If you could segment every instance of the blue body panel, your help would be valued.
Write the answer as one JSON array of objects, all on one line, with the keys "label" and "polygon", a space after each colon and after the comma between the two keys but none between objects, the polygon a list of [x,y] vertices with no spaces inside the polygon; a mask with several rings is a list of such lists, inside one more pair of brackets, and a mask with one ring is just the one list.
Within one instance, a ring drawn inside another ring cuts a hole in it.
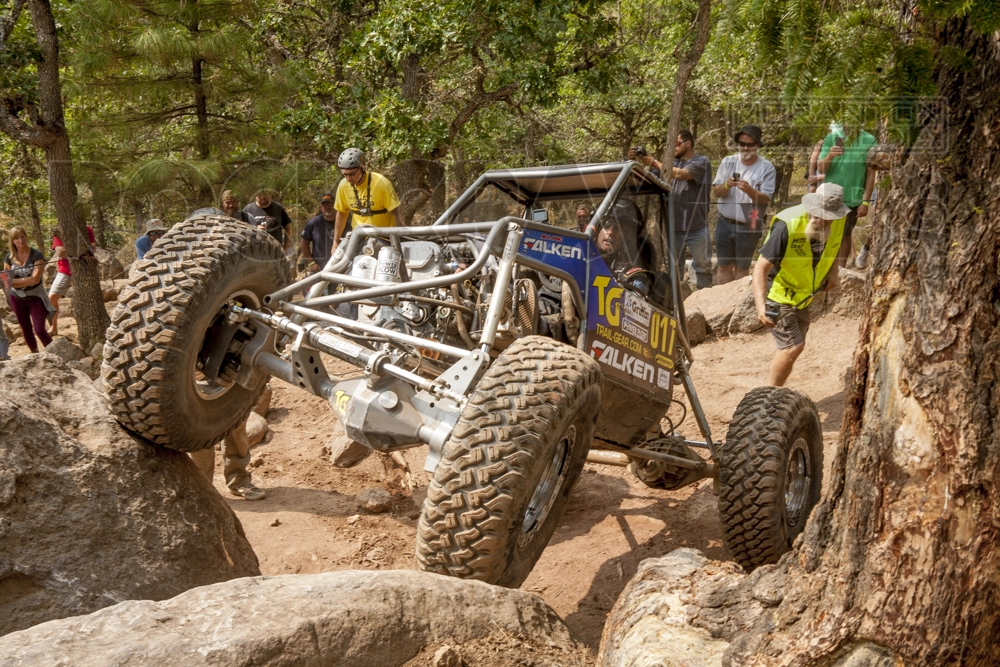
[{"label": "blue body panel", "polygon": [[587,308],[585,350],[602,365],[602,372],[622,384],[664,401],[670,400],[677,327],[677,320],[654,306],[637,292],[622,287],[594,244],[588,239],[579,239],[554,232],[525,229],[519,254],[567,272],[574,277],[584,291],[582,296]]}]

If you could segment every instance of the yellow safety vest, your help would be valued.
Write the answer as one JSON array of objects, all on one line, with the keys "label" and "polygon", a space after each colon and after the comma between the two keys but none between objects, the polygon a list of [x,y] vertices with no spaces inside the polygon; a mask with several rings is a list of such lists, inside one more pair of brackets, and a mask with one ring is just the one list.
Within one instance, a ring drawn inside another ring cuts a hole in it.
[{"label": "yellow safety vest", "polygon": [[810,242],[805,233],[809,217],[804,207],[800,205],[786,209],[777,214],[774,219],[785,222],[788,233],[788,242],[777,274],[774,279],[767,298],[775,302],[803,308],[807,307],[812,299],[810,295],[816,291],[834,264],[843,239],[846,222],[846,217],[833,221],[829,238],[814,269],[813,264],[813,255]]}]

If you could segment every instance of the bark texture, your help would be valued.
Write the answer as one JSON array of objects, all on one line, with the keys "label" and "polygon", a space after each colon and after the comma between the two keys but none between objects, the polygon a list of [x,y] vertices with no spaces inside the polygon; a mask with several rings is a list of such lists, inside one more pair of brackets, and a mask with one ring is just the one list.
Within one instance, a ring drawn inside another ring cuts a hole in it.
[{"label": "bark texture", "polygon": [[[39,103],[36,108],[20,109],[17,100],[0,99],[0,129],[20,143],[40,147],[45,150],[49,179],[50,194],[59,222],[67,232],[63,241],[69,256],[75,284],[74,308],[78,322],[80,344],[87,349],[102,340],[110,320],[104,308],[96,260],[88,254],[86,224],[81,205],[78,200],[68,133],[65,126],[60,84],[58,34],[50,3],[46,0],[17,0],[0,22],[0,47],[5,47],[7,38],[19,19],[24,8],[28,9],[41,57],[37,65]],[[27,122],[17,114],[23,109],[31,121]]]},{"label": "bark texture", "polygon": [[814,512],[802,541],[775,569],[774,575],[785,578],[779,603],[762,614],[752,632],[730,637],[729,665],[830,665],[863,647],[878,647],[906,664],[994,665],[1000,663],[997,544],[1000,515],[1000,283],[1000,202],[994,188],[1000,177],[1000,46],[996,35],[981,35],[954,21],[942,33],[941,42],[962,47],[975,63],[963,69],[946,67],[937,72],[938,87],[949,105],[946,118],[931,117],[916,144],[893,170],[893,185],[873,232],[869,312],[862,324],[861,338],[847,389],[844,428],[828,494]]}]

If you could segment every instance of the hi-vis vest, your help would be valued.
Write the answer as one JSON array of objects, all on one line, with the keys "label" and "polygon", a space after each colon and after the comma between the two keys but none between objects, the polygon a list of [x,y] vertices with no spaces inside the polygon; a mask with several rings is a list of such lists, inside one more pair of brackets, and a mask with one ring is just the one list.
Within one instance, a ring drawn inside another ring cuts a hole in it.
[{"label": "hi-vis vest", "polygon": [[810,295],[816,291],[834,264],[843,240],[846,218],[841,218],[832,222],[830,236],[814,269],[812,248],[805,232],[809,217],[804,207],[800,205],[786,209],[777,214],[774,219],[785,222],[788,233],[788,242],[777,274],[768,293],[767,298],[775,302],[803,308],[807,307],[812,299]]}]

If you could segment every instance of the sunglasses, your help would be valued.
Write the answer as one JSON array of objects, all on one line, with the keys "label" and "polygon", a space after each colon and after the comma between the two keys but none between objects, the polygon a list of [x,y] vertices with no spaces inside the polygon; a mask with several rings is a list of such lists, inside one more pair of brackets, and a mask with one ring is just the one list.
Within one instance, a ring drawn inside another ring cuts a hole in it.
[{"label": "sunglasses", "polygon": [[741,141],[737,143],[739,144],[738,145],[743,148],[752,148],[757,147],[757,143],[755,142],[745,142]]}]

